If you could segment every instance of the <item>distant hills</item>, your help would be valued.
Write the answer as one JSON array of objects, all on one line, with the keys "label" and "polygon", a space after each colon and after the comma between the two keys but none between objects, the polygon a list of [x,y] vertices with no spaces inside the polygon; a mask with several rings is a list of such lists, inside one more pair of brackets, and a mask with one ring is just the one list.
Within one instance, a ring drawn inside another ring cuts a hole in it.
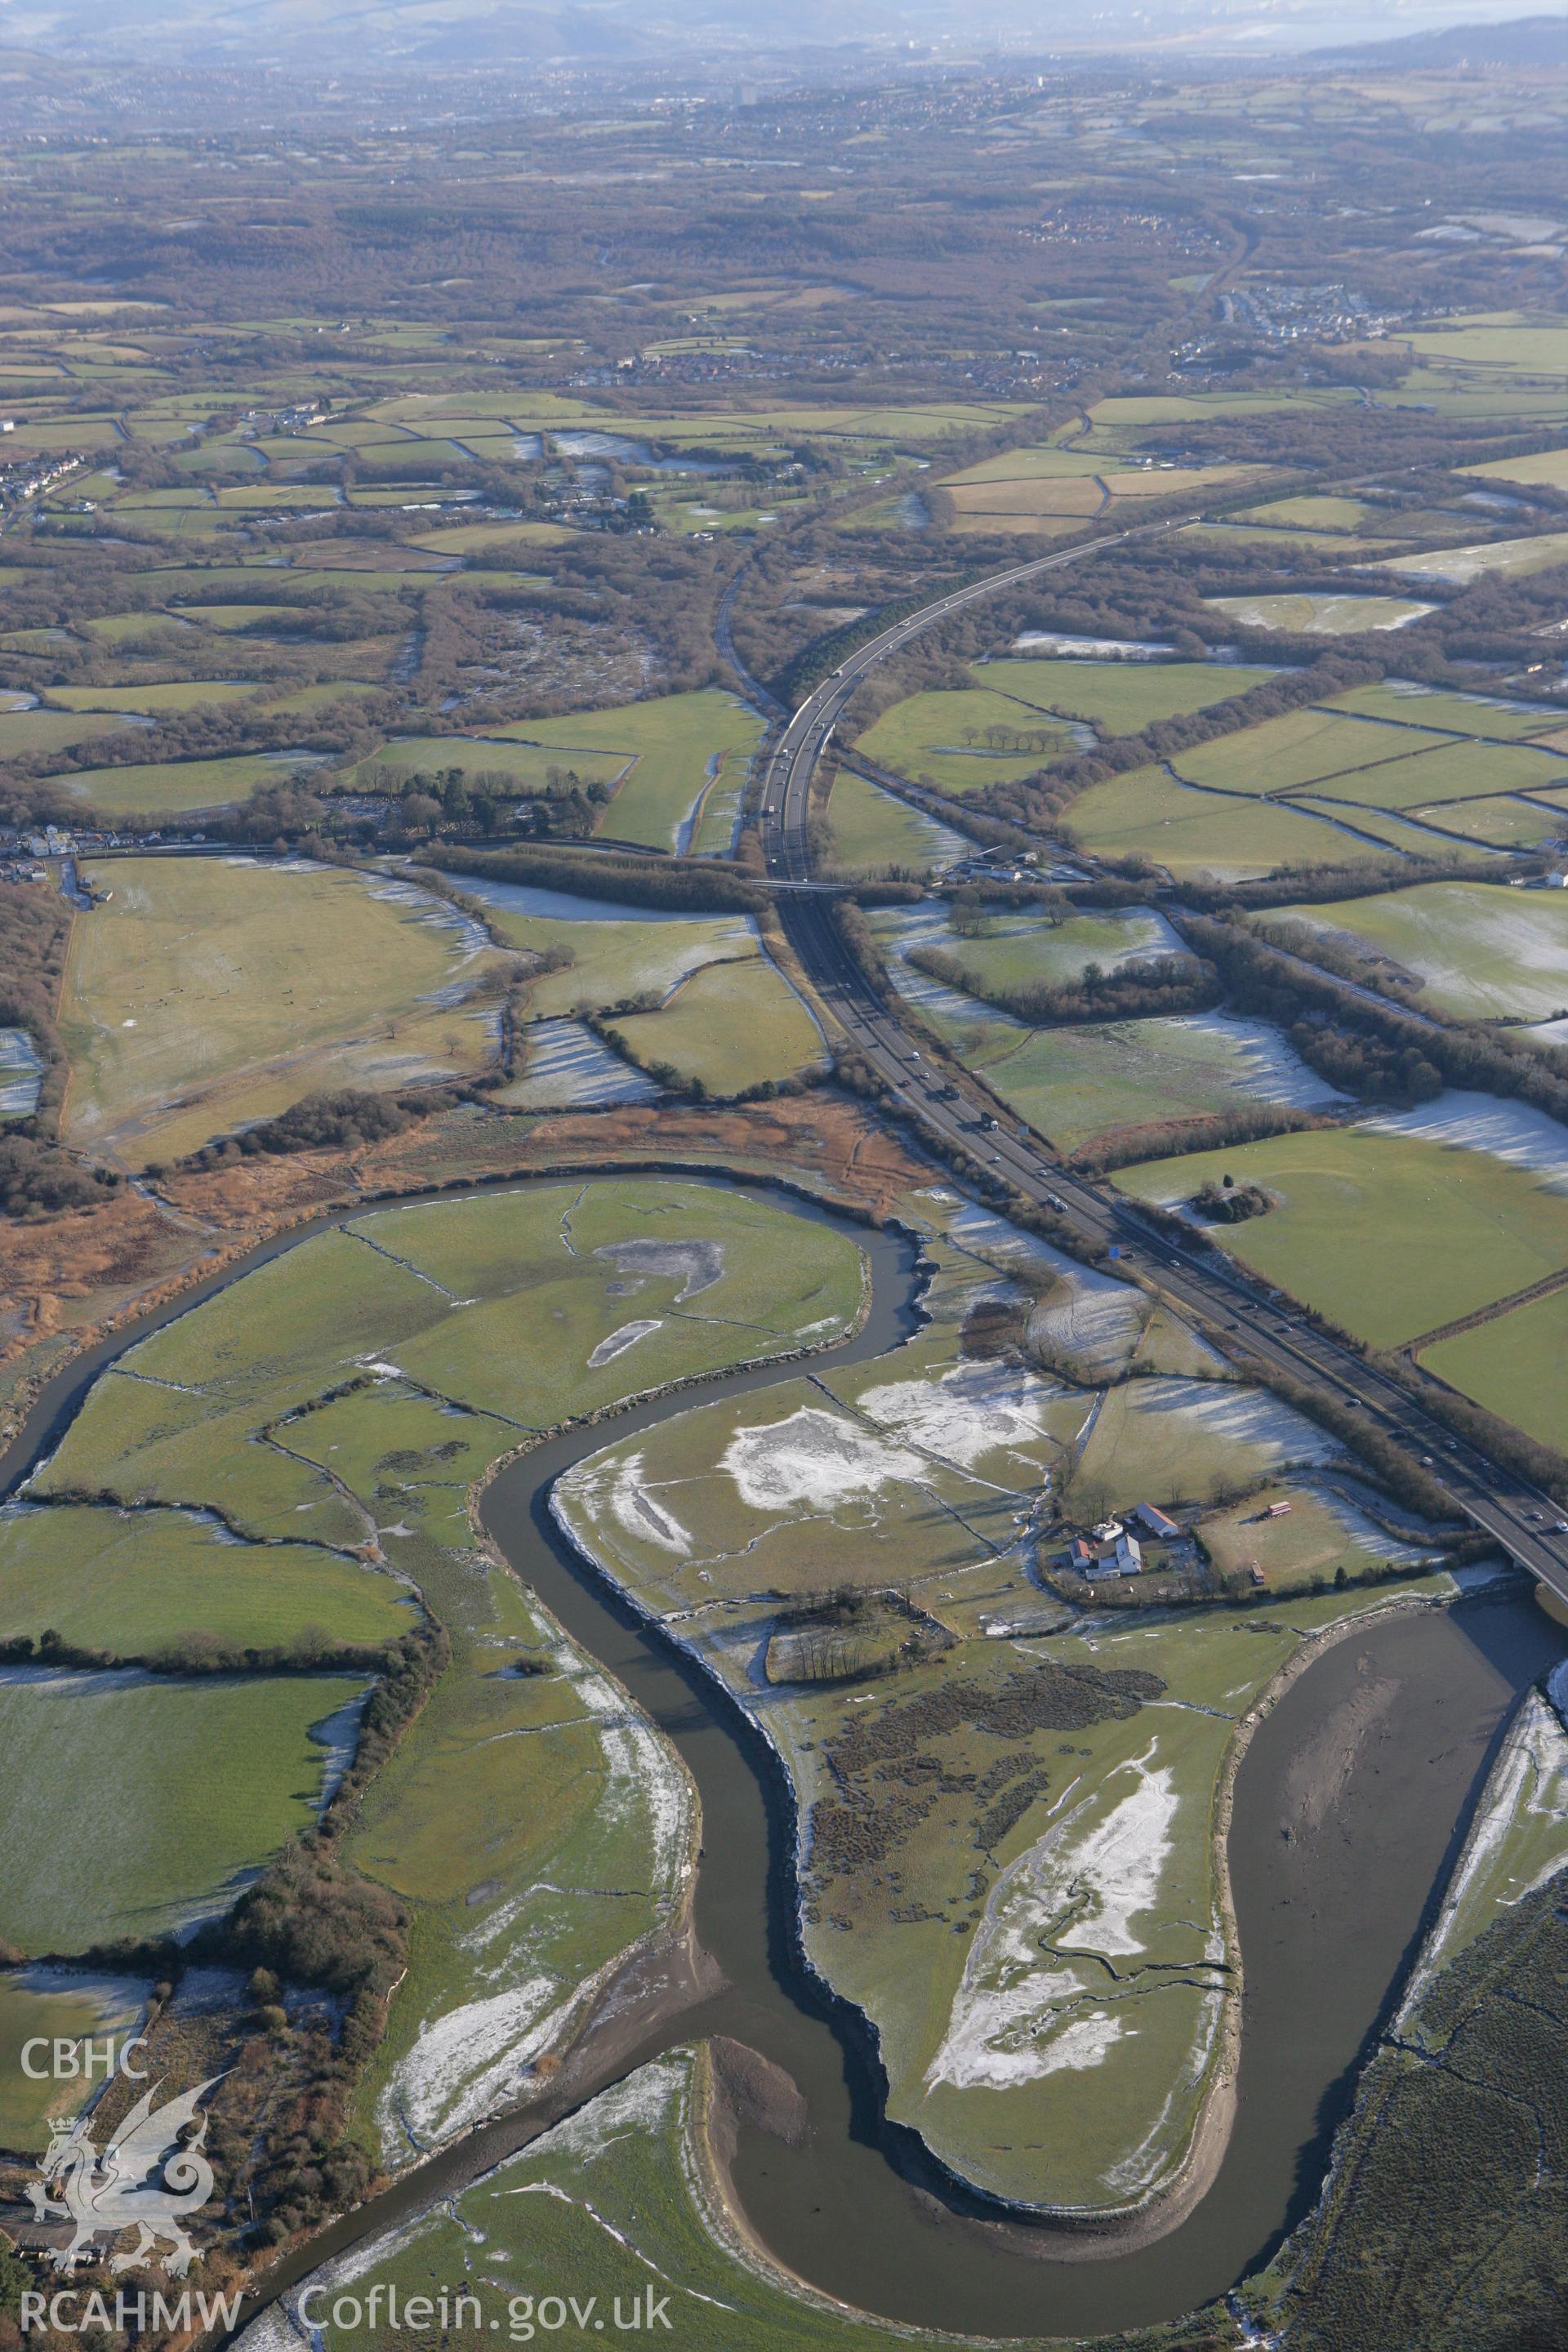
[{"label": "distant hills", "polygon": [[[1054,0],[999,0],[967,15],[952,0],[0,0],[0,38],[14,60],[25,53],[90,70],[114,60],[195,68],[276,67],[294,75],[513,69],[525,77],[548,68],[707,61],[720,80],[750,58],[772,58],[831,79],[834,56],[918,50],[956,36],[962,49],[1004,38],[1017,56],[1034,44],[1062,60],[1164,52],[1220,59],[1286,50],[1312,64],[1402,68],[1556,66],[1568,63],[1568,14],[1423,30],[1397,37],[1312,47],[1352,16],[1341,0],[1164,0],[1152,10],[1114,0],[1089,17]],[[1372,0],[1359,22],[1396,21],[1402,5],[1437,15],[1449,0]],[[18,79],[15,62],[0,81]]]},{"label": "distant hills", "polygon": [[1501,22],[1456,26],[1391,39],[1310,53],[1311,63],[1345,62],[1431,68],[1489,65],[1514,67],[1568,65],[1568,15],[1535,16]]}]

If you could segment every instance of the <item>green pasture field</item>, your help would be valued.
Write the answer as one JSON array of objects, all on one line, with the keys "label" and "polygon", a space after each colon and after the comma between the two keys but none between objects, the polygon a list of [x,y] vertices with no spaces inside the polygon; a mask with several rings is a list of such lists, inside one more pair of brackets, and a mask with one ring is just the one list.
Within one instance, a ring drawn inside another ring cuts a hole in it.
[{"label": "green pasture field", "polygon": [[1397,730],[1327,709],[1305,708],[1178,753],[1170,763],[1184,780],[1237,793],[1280,793],[1299,786],[1404,760],[1417,751],[1439,750],[1447,740],[1436,731],[1414,727]]},{"label": "green pasture field", "polygon": [[1281,804],[1322,819],[1337,829],[1338,841],[1344,843],[1347,856],[1355,856],[1354,837],[1366,836],[1391,848],[1422,858],[1458,853],[1483,844],[1470,842],[1463,824],[1464,803],[1446,803],[1419,821],[1407,821],[1383,809],[1310,792],[1297,792]]},{"label": "green pasture field", "polygon": [[222,635],[237,634],[255,629],[262,633],[280,619],[288,621],[293,618],[298,608],[291,602],[287,604],[246,603],[210,603],[184,608],[182,615]]},{"label": "green pasture field", "polygon": [[1031,709],[1000,693],[978,688],[918,693],[888,709],[856,742],[866,757],[914,781],[929,782],[943,792],[958,794],[1037,772],[1050,759],[1075,748],[1071,732],[1038,709]]},{"label": "green pasture field", "polygon": [[1153,721],[1185,714],[1246,692],[1272,674],[1265,668],[1206,663],[1096,661],[1023,656],[991,660],[973,667],[976,679],[1000,695],[1012,696],[1046,711],[1101,725],[1111,735],[1138,731]]},{"label": "green pasture field", "polygon": [[573,536],[563,526],[544,521],[486,523],[479,522],[434,527],[416,536],[409,543],[436,554],[466,556],[519,543],[543,545],[559,544]]},{"label": "green pasture field", "polygon": [[0,761],[54,753],[104,735],[125,731],[115,718],[79,711],[42,709],[0,710]]},{"label": "green pasture field", "polygon": [[[483,2024],[502,1994],[517,2006],[506,2037],[514,2069],[566,2033],[579,1990],[679,1906],[695,1826],[686,1783],[664,1744],[514,1580],[475,1549],[463,1496],[486,1464],[568,1415],[606,1411],[629,1391],[842,1335],[860,1307],[860,1252],[839,1233],[734,1189],[635,1178],[556,1183],[368,1214],[304,1243],[152,1336],[98,1382],[39,1483],[60,1493],[90,1473],[95,1490],[207,1500],[249,1533],[358,1545],[371,1516],[384,1551],[449,1631],[454,1663],[366,1800],[352,1846],[357,1865],[405,1894],[414,1912],[411,1965],[361,2098],[359,2124],[390,2165],[409,2160],[412,2132],[428,2140],[469,2121],[502,2094],[499,2049]],[[654,1327],[595,1368],[587,1358],[637,1319]],[[289,1412],[285,1454],[256,1438]],[[523,1676],[506,1670],[522,1656],[544,1661],[549,1672]]]},{"label": "green pasture field", "polygon": [[1522,577],[1568,562],[1568,530],[1381,559],[1375,568],[1417,579],[1425,577],[1450,584],[1466,584],[1472,580],[1495,573],[1505,578]]},{"label": "green pasture field", "polygon": [[955,956],[994,990],[1035,982],[1060,985],[1077,981],[1091,961],[1110,971],[1128,961],[1180,952],[1180,941],[1160,916],[1146,908],[1130,908],[1104,914],[1074,914],[1055,924],[1026,911],[989,916],[980,935],[967,938],[955,933],[941,910],[923,906],[917,909],[893,908],[873,911],[868,919],[875,934],[895,951],[927,946]]},{"label": "green pasture field", "polygon": [[1407,600],[1371,594],[1319,593],[1210,597],[1205,600],[1211,609],[1224,613],[1239,626],[1289,633],[1333,635],[1398,630],[1421,617],[1435,607]]},{"label": "green pasture field", "polygon": [[771,962],[754,953],[740,963],[712,961],[680,982],[668,1003],[657,1012],[616,1018],[616,1024],[639,1063],[669,1062],[686,1080],[699,1079],[711,1095],[729,1096],[767,1080],[775,1081],[824,1063],[827,1050],[820,1029],[798,996]]},{"label": "green pasture field", "polygon": [[423,569],[414,566],[370,570],[327,562],[302,553],[295,559],[287,578],[305,591],[326,589],[360,598],[405,598],[416,591],[427,590],[463,576],[456,567],[443,566],[434,558],[425,558]]},{"label": "green pasture field", "polygon": [[708,688],[549,720],[521,722],[503,732],[543,745],[553,764],[572,764],[567,752],[615,754],[622,763],[634,761],[601,816],[597,830],[615,838],[673,849],[711,773],[742,769],[760,740],[762,727],[758,716],[729,692]]},{"label": "green pasture field", "polygon": [[[327,1505],[331,1490],[318,1472],[276,1450],[203,1438],[207,1426],[260,1425],[353,1376],[366,1363],[393,1363],[458,1413],[491,1413],[525,1431],[606,1406],[626,1391],[730,1361],[744,1326],[747,1345],[796,1346],[809,1330],[837,1332],[855,1316],[860,1290],[859,1253],[838,1234],[718,1187],[631,1180],[534,1187],[455,1202],[384,1211],[303,1244],[144,1342],[98,1388],[41,1479],[48,1493],[75,1492],[91,1464],[99,1485],[131,1496],[210,1501],[246,1533],[323,1538],[317,1515],[294,1512],[300,1496]],[[683,1299],[679,1314],[595,1370],[586,1360],[602,1340],[631,1319],[668,1317],[690,1272],[629,1274],[593,1251],[631,1237],[685,1250],[710,1244],[722,1255],[721,1278]],[[773,1255],[787,1243],[787,1267]]]},{"label": "green pasture field", "polygon": [[290,486],[271,483],[216,489],[212,494],[220,509],[244,511],[296,510],[319,511],[342,503],[341,490],[333,484]]},{"label": "green pasture field", "polygon": [[[1184,548],[1190,548],[1196,553],[1230,552],[1239,549],[1270,549],[1296,552],[1319,550],[1338,560],[1352,551],[1368,557],[1377,552],[1380,543],[1363,536],[1349,542],[1343,534],[1228,520],[1184,523],[1173,535]],[[1247,625],[1278,625],[1266,623],[1243,624]]]},{"label": "green pasture field", "polygon": [[178,471],[195,474],[250,467],[259,474],[266,470],[267,459],[261,446],[240,442],[228,436],[223,436],[215,442],[205,442],[193,448],[172,454],[170,461]]},{"label": "green pasture field", "polygon": [[228,703],[257,695],[261,689],[253,681],[225,679],[196,679],[159,684],[109,687],[56,687],[45,689],[47,701],[68,711],[121,711],[153,715],[170,711],[182,712],[206,705]]},{"label": "green pasture field", "polygon": [[1466,470],[1470,476],[1531,486],[1540,486],[1568,493],[1568,447],[1547,452],[1485,462]]},{"label": "green pasture field", "polygon": [[1281,908],[1276,919],[1302,921],[1371,947],[1424,980],[1431,1003],[1464,1019],[1550,1018],[1568,1003],[1568,893],[1515,890],[1501,885],[1449,882],[1425,885],[1356,900]]},{"label": "green pasture field", "polygon": [[[245,799],[258,784],[285,782],[291,773],[290,761],[268,754],[237,754],[224,757],[78,770],[60,780],[65,789],[89,810],[106,816],[184,814],[231,806]],[[105,886],[114,887],[112,877]]]},{"label": "green pasture field", "polygon": [[1095,403],[1089,413],[1094,425],[1100,430],[1197,423],[1237,415],[1269,415],[1304,409],[1322,410],[1356,403],[1359,395],[1350,387],[1329,387],[1206,394],[1114,395]]},{"label": "green pasture field", "polygon": [[573,957],[569,967],[542,973],[529,985],[527,1016],[532,1020],[569,1014],[581,1005],[598,1010],[651,990],[662,997],[704,964],[722,960],[732,970],[737,959],[760,954],[755,929],[748,918],[726,917],[647,920],[580,918],[560,917],[506,903],[507,885],[485,887],[466,876],[463,888],[481,901],[490,932],[505,945],[542,954],[563,950]]},{"label": "green pasture field", "polygon": [[84,2075],[57,2077],[46,2070],[41,2080],[23,2068],[24,2045],[38,2037],[75,2042],[134,2032],[142,2021],[150,1985],[131,1979],[56,1969],[35,1969],[0,1972],[0,2147],[15,2152],[40,2155],[48,2142],[52,2122],[75,2116],[101,2084],[101,2075],[89,2084]]},{"label": "green pasture field", "polygon": [[973,534],[1031,531],[1049,536],[1126,511],[1145,500],[1227,488],[1258,477],[1264,469],[1231,464],[1113,471],[1101,460],[1101,472],[1075,477],[1038,475],[942,485],[956,511],[955,530]]},{"label": "green pasture field", "polygon": [[1373,845],[1361,845],[1311,814],[1238,791],[1226,796],[1188,789],[1152,766],[1091,786],[1072,803],[1064,831],[1090,854],[1108,856],[1136,853],[1153,858],[1177,877],[1206,872],[1221,878],[1247,878],[1284,866],[1336,864],[1380,856]]},{"label": "green pasture field", "polygon": [[1454,1149],[1412,1137],[1346,1129],[1286,1136],[1121,1171],[1113,1181],[1133,1196],[1169,1203],[1189,1199],[1210,1178],[1258,1182],[1278,1198],[1278,1207],[1243,1225],[1211,1229],[1214,1242],[1374,1348],[1396,1347],[1568,1266],[1568,1199],[1534,1175],[1479,1150]]},{"label": "green pasture field", "polygon": [[1072,478],[1093,476],[1101,461],[1094,457],[1056,445],[1002,451],[972,466],[943,477],[942,487],[1046,478]]},{"label": "green pasture field", "polygon": [[62,1123],[75,1146],[143,1160],[194,1146],[238,1119],[272,1115],[326,1082],[395,1085],[448,1067],[476,1066],[485,1049],[462,1007],[433,1007],[427,1000],[465,973],[458,920],[427,897],[400,903],[388,885],[343,872],[204,860],[124,859],[89,873],[94,887],[113,896],[74,924],[59,1016],[72,1066]]},{"label": "green pasture field", "polygon": [[1418,751],[1422,730],[1382,727],[1383,748],[1371,765],[1319,780],[1317,795],[1397,809],[1453,803],[1452,814],[1462,823],[1466,803],[1568,784],[1568,759],[1530,745],[1467,740],[1440,743],[1435,750]]},{"label": "green pasture field", "polygon": [[1333,1097],[1276,1034],[1260,1023],[1228,1023],[1220,1015],[1201,1015],[1026,1031],[1001,1021],[966,1032],[962,1021],[941,1019],[938,1025],[1002,1100],[1059,1149],[1068,1151],[1109,1131],[1163,1118],[1202,1116],[1244,1103],[1282,1099],[1313,1105]]},{"label": "green pasture field", "polygon": [[1568,814],[1547,800],[1530,802],[1512,797],[1479,797],[1418,807],[1410,814],[1483,845],[1525,850],[1568,834]]},{"label": "green pasture field", "polygon": [[840,771],[834,781],[828,810],[833,865],[846,873],[875,873],[893,866],[921,874],[934,864],[962,857],[969,846],[964,838],[850,772]]},{"label": "green pasture field", "polygon": [[20,1676],[11,1680],[0,1728],[0,1935],[22,1952],[69,1953],[124,1937],[157,1937],[200,1913],[310,1822],[327,1755],[309,1730],[358,1696],[363,1682],[329,1675],[159,1680],[131,1674]]},{"label": "green pasture field", "polygon": [[1458,318],[1435,328],[1401,332],[1397,338],[1425,361],[1440,365],[1451,362],[1467,368],[1483,368],[1523,374],[1568,376],[1568,329],[1553,320],[1511,312],[1495,312]]},{"label": "green pasture field", "polygon": [[328,1549],[303,1542],[258,1545],[237,1542],[219,1527],[186,1513],[162,1509],[126,1513],[96,1505],[63,1505],[0,1514],[0,1640],[56,1630],[68,1643],[124,1657],[146,1654],[186,1633],[211,1634],[234,1646],[290,1646],[316,1627],[337,1641],[368,1645],[393,1640],[410,1627],[406,1593],[388,1578]]},{"label": "green pasture field", "polygon": [[1568,1452],[1568,1398],[1561,1370],[1568,1356],[1568,1294],[1559,1291],[1512,1308],[1470,1330],[1420,1350],[1420,1360],[1432,1373],[1544,1444]]},{"label": "green pasture field", "polygon": [[1235,519],[1268,525],[1277,525],[1334,533],[1354,531],[1359,525],[1380,515],[1379,509],[1356,498],[1323,495],[1305,495],[1282,498],[1243,511]]},{"label": "green pasture field", "polygon": [[577,748],[571,751],[500,737],[450,736],[393,738],[342,779],[348,789],[363,789],[377,770],[388,770],[399,775],[437,774],[456,767],[470,781],[488,776],[504,777],[513,793],[523,794],[544,790],[550,772],[574,771],[583,783],[613,782],[626,774],[634,754]]},{"label": "green pasture field", "polygon": [[121,438],[113,415],[73,415],[68,419],[58,421],[18,421],[14,434],[6,437],[7,455],[17,457],[78,450],[95,451],[118,447]]},{"label": "green pasture field", "polygon": [[1321,1431],[1265,1391],[1209,1380],[1163,1379],[1157,1376],[1131,1381],[1110,1390],[1081,1456],[1071,1491],[1074,1517],[1100,1517],[1157,1496],[1163,1504],[1206,1505],[1228,1489],[1278,1473],[1288,1465],[1316,1462],[1333,1448]]},{"label": "green pasture field", "polygon": [[1336,697],[1323,707],[1405,725],[1450,730],[1460,735],[1513,740],[1541,736],[1563,724],[1562,709],[1423,688],[1385,680],[1380,684],[1359,688]]}]

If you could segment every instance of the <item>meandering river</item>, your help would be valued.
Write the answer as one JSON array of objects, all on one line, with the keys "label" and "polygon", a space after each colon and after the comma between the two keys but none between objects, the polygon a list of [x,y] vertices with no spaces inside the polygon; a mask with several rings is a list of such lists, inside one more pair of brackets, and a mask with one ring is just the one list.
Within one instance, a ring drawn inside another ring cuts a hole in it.
[{"label": "meandering river", "polygon": [[[1067,2260],[1049,2232],[1005,2220],[942,2179],[911,2134],[887,2126],[874,2049],[860,2021],[806,1970],[794,1941],[793,1818],[780,1768],[740,1709],[685,1654],[634,1615],[563,1539],[548,1515],[549,1488],[563,1470],[608,1441],[706,1402],[766,1388],[795,1373],[783,1364],[724,1375],[548,1442],[510,1465],[485,1494],[484,1522],[518,1572],[672,1739],[697,1781],[704,1824],[694,1924],[727,1989],[620,2042],[613,2070],[620,2073],[671,2043],[721,2031],[758,2049],[790,2074],[806,2098],[812,2130],[798,2147],[743,2126],[732,2178],[751,2227],[787,2266],[836,2296],[887,2316],[962,2333],[1033,2336],[1111,2330],[1179,2314],[1226,2290],[1258,2263],[1311,2203],[1363,2053],[1395,1997],[1516,1698],[1565,1648],[1563,1637],[1526,1597],[1381,1617],[1326,1651],[1295,1681],[1257,1734],[1237,1776],[1229,1853],[1246,1979],[1237,2120],[1215,2183],[1185,2221],[1143,2250]],[[47,1386],[0,1466],[5,1492],[55,1444],[102,1365],[256,1265],[375,1204],[365,1202],[296,1228],[93,1349]],[[329,2254],[451,2192],[536,2134],[547,2117],[525,2110],[489,2125],[417,2168],[276,2273],[268,2299]],[[900,1237],[845,1225],[868,1252],[874,1277],[869,1314],[855,1339],[815,1360],[818,1367],[878,1356],[918,1325],[918,1279],[913,1248]]]}]

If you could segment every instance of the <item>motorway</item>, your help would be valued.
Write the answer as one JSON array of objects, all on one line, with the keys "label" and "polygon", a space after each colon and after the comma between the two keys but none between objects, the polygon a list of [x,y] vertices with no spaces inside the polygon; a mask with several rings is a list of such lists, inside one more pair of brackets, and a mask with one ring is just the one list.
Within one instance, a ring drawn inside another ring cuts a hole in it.
[{"label": "motorway", "polygon": [[[1451,1432],[1397,1381],[1310,1325],[1291,1304],[1202,1244],[1173,1241],[1117,1191],[1071,1173],[1055,1159],[1048,1144],[1014,1118],[996,1117],[992,1099],[953,1066],[939,1062],[871,987],[840,939],[829,898],[796,887],[776,901],[786,938],[847,1037],[889,1087],[897,1108],[928,1134],[990,1166],[995,1176],[1041,1207],[1057,1211],[1092,1253],[1117,1244],[1144,1278],[1201,1325],[1221,1350],[1242,1361],[1249,1355],[1348,1409],[1363,1411],[1372,1425],[1404,1446],[1450,1494],[1455,1510],[1483,1530],[1563,1601],[1568,1604],[1568,1530],[1553,1500]],[[790,717],[768,761],[763,789],[763,835],[770,876],[778,883],[809,884],[808,816],[813,779],[842,711],[865,674],[943,616],[1001,590],[1088,557],[1135,534],[1122,531],[1005,570],[939,598],[860,646]]]}]

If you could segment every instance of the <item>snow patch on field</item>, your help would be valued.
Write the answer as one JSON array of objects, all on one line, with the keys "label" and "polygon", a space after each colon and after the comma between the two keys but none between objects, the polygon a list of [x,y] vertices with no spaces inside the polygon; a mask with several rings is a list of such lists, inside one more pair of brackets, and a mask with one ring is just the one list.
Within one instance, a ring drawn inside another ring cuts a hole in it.
[{"label": "snow patch on field", "polygon": [[1267,1391],[1230,1382],[1167,1378],[1138,1383],[1129,1399],[1131,1412],[1176,1412],[1189,1416],[1206,1435],[1229,1444],[1261,1449],[1278,1462],[1315,1463],[1332,1459],[1339,1451],[1337,1441]]},{"label": "snow patch on field", "polygon": [[1236,1071],[1238,1086],[1260,1100],[1292,1108],[1315,1108],[1347,1100],[1345,1095],[1312,1072],[1269,1024],[1215,1012],[1170,1016],[1161,1025],[1167,1033],[1181,1033],[1199,1045],[1195,1058],[1210,1059],[1207,1048],[1216,1048],[1212,1058]]},{"label": "snow patch on field", "polygon": [[607,1778],[599,1810],[607,1817],[637,1818],[645,1831],[644,1850],[647,1884],[656,1894],[672,1898],[679,1889],[693,1828],[691,1785],[661,1736],[615,1681],[577,1654],[563,1650],[556,1662],[587,1713],[595,1718]]},{"label": "snow patch on field", "polygon": [[1143,1331],[1146,1315],[1141,1294],[1113,1279],[1084,1267],[1067,1276],[1064,1286],[1029,1316],[1027,1339],[1043,1353],[1067,1358],[1086,1370],[1109,1373],[1126,1363]]},{"label": "snow patch on field", "polygon": [[541,1973],[519,1984],[426,2020],[410,2051],[399,2061],[376,2106],[384,2150],[391,2160],[405,2153],[409,2144],[422,2148],[463,2130],[518,2093],[533,2058],[546,2050],[570,2007],[556,1979]]},{"label": "snow patch on field", "polygon": [[1373,1130],[1485,1153],[1516,1167],[1545,1175],[1551,1191],[1568,1187],[1568,1128],[1533,1108],[1476,1092],[1451,1090],[1412,1110],[1377,1115],[1363,1123]]},{"label": "snow patch on field", "polygon": [[752,1509],[768,1511],[801,1502],[826,1511],[844,1501],[871,1494],[892,1483],[924,1479],[929,1468],[918,1454],[878,1438],[845,1416],[805,1406],[778,1423],[738,1430],[718,1465],[730,1474],[743,1503]]},{"label": "snow patch on field", "polygon": [[1073,1956],[1134,1958],[1146,1948],[1135,1924],[1154,1909],[1173,1844],[1178,1800],[1173,1769],[1153,1764],[1153,1747],[1119,1769],[1134,1776],[1135,1787],[1096,1821],[1103,1792],[1089,1795],[1000,1875],[973,1940],[942,2042],[926,2073],[927,2084],[1007,2089],[1058,2072],[1100,2066],[1128,2027],[1095,1999]]},{"label": "snow patch on field", "polygon": [[1510,1732],[1487,1784],[1439,1916],[1421,1956],[1395,2027],[1403,2027],[1438,1970],[1501,1910],[1520,1901],[1559,1872],[1568,1861],[1568,1736],[1554,1702],[1568,1696],[1568,1666],[1558,1667],[1548,1686],[1553,1706],[1531,1691]]},{"label": "snow patch on field", "polygon": [[660,2136],[677,2116],[687,2084],[687,2063],[679,2056],[664,2056],[643,2066],[601,2093],[542,2136],[529,2151],[530,2162],[555,2154],[585,2162],[600,2156],[618,2141]]},{"label": "snow patch on field", "polygon": [[604,1497],[605,1474],[595,1470],[591,1461],[577,1465],[560,1481],[563,1500],[576,1504],[585,1525],[592,1527],[600,1516],[600,1504],[606,1499],[610,1514],[628,1536],[682,1558],[689,1556],[693,1547],[689,1532],[648,1490],[644,1478],[646,1457],[640,1449],[609,1466],[609,1493]]},{"label": "snow patch on field", "polygon": [[1047,1433],[1040,1408],[1047,1399],[1061,1392],[1031,1372],[1003,1362],[976,1361],[959,1364],[935,1380],[911,1380],[867,1390],[856,1400],[862,1412],[908,1443],[969,1470],[994,1450],[1035,1446]]},{"label": "snow patch on field", "polygon": [[587,1360],[588,1369],[598,1369],[623,1354],[643,1339],[663,1328],[661,1318],[631,1321],[617,1328],[598,1343]]},{"label": "snow patch on field", "polygon": [[726,1269],[726,1250],[723,1242],[708,1239],[668,1240],[654,1238],[634,1238],[601,1244],[593,1251],[595,1258],[609,1259],[621,1274],[634,1277],[634,1286],[655,1276],[681,1277],[684,1286],[676,1295],[676,1305],[716,1285]]}]

